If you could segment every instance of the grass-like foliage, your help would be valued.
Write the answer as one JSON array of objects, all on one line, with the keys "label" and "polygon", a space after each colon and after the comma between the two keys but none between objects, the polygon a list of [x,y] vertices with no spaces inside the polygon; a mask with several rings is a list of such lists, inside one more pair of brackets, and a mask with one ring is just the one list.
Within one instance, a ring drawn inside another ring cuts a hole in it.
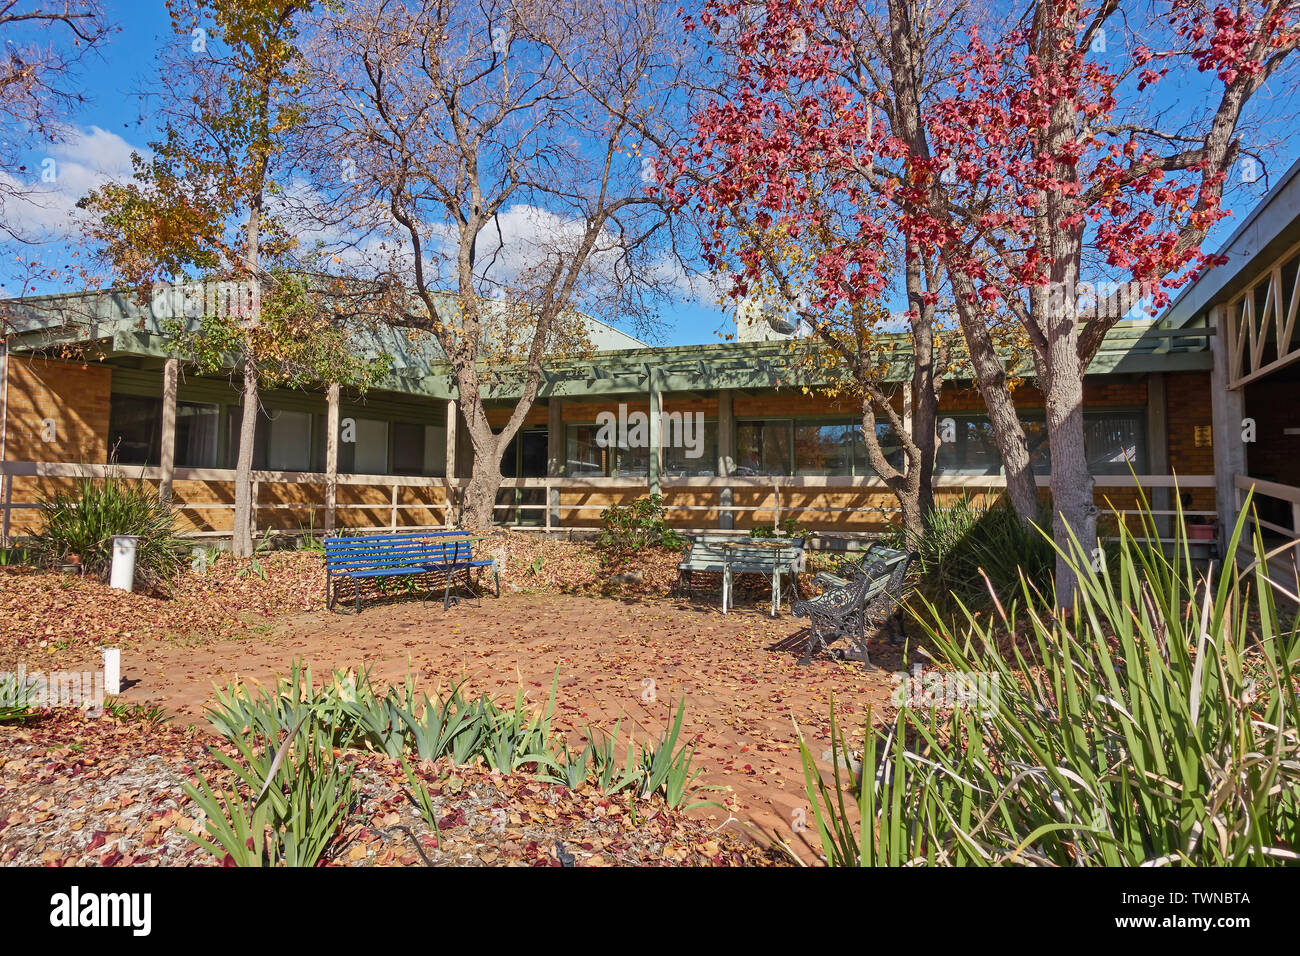
[{"label": "grass-like foliage", "polygon": [[136,574],[149,587],[164,586],[181,567],[183,543],[176,533],[174,513],[146,483],[111,473],[103,479],[79,478],[72,491],[58,491],[37,501],[42,520],[41,531],[33,537],[29,547],[38,557],[49,563],[63,562],[75,554],[90,573],[106,578],[112,563],[112,540],[115,535],[132,535],[136,537]]},{"label": "grass-like foliage", "polygon": [[618,723],[610,734],[590,730],[587,745],[575,755],[552,725],[559,673],[544,707],[532,709],[519,691],[507,707],[486,696],[465,698],[458,685],[435,697],[417,694],[413,678],[380,693],[366,672],[335,672],[329,682],[316,686],[309,669],[295,663],[289,676],[272,687],[233,685],[219,690],[207,716],[215,728],[236,747],[238,757],[212,750],[238,781],[235,791],[218,791],[203,777],[185,791],[207,813],[206,834],[195,839],[219,857],[229,855],[238,865],[312,865],[328,851],[333,836],[345,821],[350,797],[350,769],[341,769],[339,754],[358,749],[373,750],[404,762],[412,801],[436,837],[436,807],[406,762],[412,757],[422,762],[448,758],[457,766],[480,763],[499,773],[531,772],[545,780],[575,789],[590,784],[610,795],[630,787],[642,799],[658,796],[671,807],[695,807],[704,802],[687,803],[696,792],[712,788],[695,785],[700,771],[692,768],[694,746],[678,743],[684,716],[684,699],[658,741],[639,745],[631,738],[621,747],[626,759],[618,761]]},{"label": "grass-like foliage", "polygon": [[[951,865],[1227,865],[1300,862],[1300,706],[1296,689],[1300,649],[1296,628],[1279,620],[1272,581],[1258,535],[1251,554],[1241,544],[1245,515],[1234,530],[1225,560],[1205,573],[1192,566],[1181,513],[1170,554],[1143,542],[1157,539],[1156,520],[1143,500],[1136,536],[1118,519],[1119,544],[1099,563],[1074,540],[1062,552],[1081,582],[1074,607],[1057,611],[1051,597],[1022,584],[1023,615],[1002,606],[991,616],[968,613],[959,637],[938,625],[928,635],[942,665],[955,673],[983,674],[996,692],[977,708],[902,707],[881,738],[868,727],[860,787],[836,774],[826,782],[803,746],[807,787],[824,853],[834,865],[946,864]],[[834,727],[834,750],[843,751],[847,743]]]},{"label": "grass-like foliage", "polygon": [[185,784],[184,791],[204,813],[205,833],[186,835],[218,857],[229,857],[237,866],[314,866],[326,856],[337,834],[353,807],[352,765],[336,758],[330,746],[321,744],[332,732],[309,710],[294,725],[262,724],[271,733],[255,732],[233,738],[237,758],[213,747],[212,753],[233,775],[235,784],[232,790],[218,790],[200,773],[195,784]]},{"label": "grass-like foliage", "polygon": [[[994,598],[1009,602],[1020,592],[1022,573],[1035,588],[1045,592],[1050,586],[1056,556],[1050,541],[1035,528],[1021,521],[1005,498],[985,507],[965,495],[934,509],[925,516],[921,532],[911,533],[899,528],[885,543],[917,554],[918,592],[945,617],[960,616],[961,607],[973,610],[989,608]],[[1037,523],[1039,527],[1050,528],[1050,515],[1044,513]]]}]

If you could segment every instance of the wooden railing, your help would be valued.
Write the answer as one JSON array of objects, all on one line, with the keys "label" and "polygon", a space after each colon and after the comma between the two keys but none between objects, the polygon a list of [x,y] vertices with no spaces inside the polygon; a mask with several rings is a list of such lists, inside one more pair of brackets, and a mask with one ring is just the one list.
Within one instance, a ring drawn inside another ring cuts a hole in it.
[{"label": "wooden railing", "polygon": [[[1246,519],[1260,529],[1283,537],[1285,541],[1293,542],[1293,553],[1296,564],[1300,568],[1300,487],[1292,486],[1257,478],[1248,475],[1236,474],[1233,480],[1235,491],[1235,513],[1230,519],[1233,523],[1242,510],[1246,493],[1252,493],[1252,506]],[[1291,528],[1258,516],[1262,499],[1272,499],[1290,510]],[[1247,534],[1242,535],[1245,547],[1251,547],[1251,542]]]},{"label": "wooden railing", "polygon": [[[750,515],[749,524],[779,525],[789,517],[799,523],[828,525],[835,531],[860,529],[864,515],[878,516],[881,526],[899,512],[883,480],[872,477],[806,476],[665,477],[660,484],[670,521],[683,530],[716,530],[726,516]],[[259,517],[282,511],[310,512],[313,519],[298,526],[318,531],[341,526],[416,530],[454,524],[458,494],[469,480],[430,477],[344,474],[334,478],[335,489],[366,489],[374,500],[330,502],[329,476],[324,473],[257,471],[252,473],[253,529],[258,532]],[[615,503],[630,501],[648,492],[645,478],[554,478],[503,479],[496,509],[510,528],[547,531],[596,525],[600,512]],[[162,468],[35,462],[0,463],[3,540],[10,540],[11,513],[40,507],[34,500],[14,501],[14,479],[52,479],[102,478],[110,474],[160,483]],[[1094,477],[1099,497],[1137,489],[1213,489],[1213,475],[1109,475]],[[189,481],[233,486],[235,472],[229,469],[175,468],[172,478],[176,494],[172,502],[181,513],[233,512],[233,501],[192,500],[178,491]],[[959,494],[994,497],[1006,490],[1002,476],[939,476],[934,485],[940,498]],[[293,501],[271,500],[271,487],[300,488],[304,485],[321,490]],[[230,526],[185,532],[194,537],[229,536]],[[836,505],[828,499],[873,497],[871,505]],[[410,512],[438,515],[436,524],[407,521]],[[345,520],[348,512],[369,512],[369,520],[359,524]],[[1214,510],[1195,510],[1184,513],[1212,519]],[[1153,513],[1167,518],[1176,512],[1163,506]],[[401,500],[405,488],[420,500]],[[1039,475],[1038,484],[1045,487],[1050,479]],[[501,501],[512,496],[534,500]],[[1121,508],[1121,514],[1133,515],[1134,509]],[[509,495],[516,490],[534,494]]]}]

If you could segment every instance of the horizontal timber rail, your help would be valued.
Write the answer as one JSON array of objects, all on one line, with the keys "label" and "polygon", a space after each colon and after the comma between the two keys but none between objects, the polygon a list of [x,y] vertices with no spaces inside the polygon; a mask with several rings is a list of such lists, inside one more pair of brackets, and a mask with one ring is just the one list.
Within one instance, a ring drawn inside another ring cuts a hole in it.
[{"label": "horizontal timber rail", "polygon": [[[769,525],[778,529],[787,518],[827,533],[878,533],[900,510],[884,482],[874,477],[822,476],[665,477],[659,482],[670,524],[688,530],[711,530],[748,516],[744,526]],[[415,476],[339,474],[332,480],[323,472],[252,471],[253,528],[273,533],[306,533],[331,529],[416,530],[453,526],[456,520],[456,500],[470,480]],[[550,477],[503,479],[496,509],[499,524],[523,530],[553,531],[596,527],[604,509],[649,494],[646,478]],[[19,536],[33,529],[17,527],[17,516],[40,507],[37,496],[68,480],[114,476],[159,485],[165,478],[161,467],[48,462],[1,462],[3,539],[9,542],[11,527]],[[229,537],[233,514],[234,469],[175,468],[172,473],[173,505],[181,515],[182,534],[193,537]],[[1095,476],[1098,498],[1114,497],[1121,515],[1135,514],[1124,502],[1135,497],[1136,489],[1213,489],[1213,475],[1125,475]],[[994,497],[1005,491],[1006,481],[1002,476],[942,475],[934,480],[939,501],[959,495]],[[1184,513],[1213,518],[1214,511],[1198,510]],[[1051,478],[1038,475],[1038,486],[1046,488]],[[286,527],[294,514],[307,519]],[[1154,514],[1173,515],[1167,508]]]}]

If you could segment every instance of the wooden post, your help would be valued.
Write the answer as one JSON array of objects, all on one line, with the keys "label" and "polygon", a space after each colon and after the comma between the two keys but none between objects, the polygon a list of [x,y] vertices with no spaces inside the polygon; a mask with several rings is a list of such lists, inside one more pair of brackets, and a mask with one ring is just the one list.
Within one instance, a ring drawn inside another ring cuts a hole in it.
[{"label": "wooden post", "polygon": [[[1165,475],[1169,473],[1167,419],[1167,397],[1165,372],[1152,372],[1147,377],[1146,438],[1147,454],[1145,473],[1153,475]],[[1172,510],[1171,493],[1168,488],[1154,488],[1149,492],[1153,510]],[[1172,517],[1161,515],[1154,520],[1160,537],[1170,537],[1172,532]]]},{"label": "wooden post", "polygon": [[3,488],[3,515],[2,528],[0,528],[0,539],[5,547],[10,546],[10,532],[13,476],[5,473],[2,480]]},{"label": "wooden post", "polygon": [[[563,419],[563,406],[560,400],[553,397],[548,400],[548,477],[564,478],[566,469],[566,438]],[[552,526],[560,523],[560,504],[561,492],[558,487],[547,485],[546,490],[546,530],[550,531]]]},{"label": "wooden post", "polygon": [[327,394],[326,454],[325,466],[326,475],[324,528],[327,534],[335,532],[337,521],[337,486],[338,452],[340,417],[340,386],[335,382],[329,386]]},{"label": "wooden post", "polygon": [[175,434],[179,359],[170,358],[165,360],[162,403],[161,449],[160,459],[161,475],[159,495],[164,504],[170,505],[173,493],[173,481],[176,439]]},{"label": "wooden post", "polygon": [[445,476],[447,483],[445,487],[446,503],[444,510],[444,525],[449,528],[456,526],[457,518],[455,507],[456,494],[458,427],[458,408],[455,400],[446,401]]},{"label": "wooden post", "polygon": [[391,502],[390,521],[391,529],[394,533],[397,529],[399,485],[393,483],[391,493]]},{"label": "wooden post", "polygon": [[1229,346],[1232,320],[1225,306],[1216,306],[1211,311],[1211,319],[1216,331],[1210,340],[1213,362],[1211,373],[1212,443],[1216,488],[1219,555],[1225,554],[1227,541],[1237,520],[1238,510],[1235,476],[1248,474],[1245,444],[1241,441],[1242,421],[1244,413],[1244,390],[1228,388],[1233,376]]},{"label": "wooden post", "polygon": [[1294,549],[1294,560],[1296,569],[1300,569],[1300,502],[1292,502],[1292,519],[1293,537],[1297,537],[1297,542]]},{"label": "wooden post", "polygon": [[249,514],[249,520],[250,538],[255,538],[257,531],[257,513],[259,493],[259,481],[255,480],[250,481],[251,487],[251,496]]},{"label": "wooden post", "polygon": [[[726,477],[734,472],[734,455],[735,435],[733,393],[730,389],[721,389],[718,395],[717,461],[716,468],[718,477]],[[718,527],[723,530],[732,530],[734,526],[734,513],[729,509],[733,506],[734,497],[732,488],[724,486],[718,490],[718,504],[719,508]]]},{"label": "wooden post", "polygon": [[648,367],[649,401],[649,431],[648,476],[649,494],[653,496],[661,494],[662,436],[662,415],[663,403],[656,369]]}]

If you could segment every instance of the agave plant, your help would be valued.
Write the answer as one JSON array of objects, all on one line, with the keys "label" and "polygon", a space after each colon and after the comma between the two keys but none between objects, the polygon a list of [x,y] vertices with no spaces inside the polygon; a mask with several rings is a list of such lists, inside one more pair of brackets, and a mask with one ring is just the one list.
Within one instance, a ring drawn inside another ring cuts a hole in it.
[{"label": "agave plant", "polygon": [[[954,673],[984,673],[998,692],[978,710],[958,707],[943,716],[904,705],[882,740],[868,727],[860,785],[840,779],[838,754],[846,743],[834,730],[835,780],[828,784],[803,746],[808,791],[826,859],[836,864],[1234,865],[1300,861],[1300,708],[1296,687],[1300,637],[1279,619],[1264,543],[1257,533],[1250,553],[1240,547],[1247,513],[1237,522],[1222,566],[1200,573],[1191,561],[1183,517],[1179,512],[1171,552],[1144,543],[1159,540],[1150,507],[1142,500],[1137,530],[1115,515],[1119,539],[1108,560],[1097,562],[1073,539],[1061,551],[1080,583],[1075,606],[1063,611],[1026,583],[1022,587],[1023,617],[999,605],[997,621],[968,612],[960,637],[940,625],[928,631],[940,661]],[[1015,642],[1003,639],[1023,621]]]}]

